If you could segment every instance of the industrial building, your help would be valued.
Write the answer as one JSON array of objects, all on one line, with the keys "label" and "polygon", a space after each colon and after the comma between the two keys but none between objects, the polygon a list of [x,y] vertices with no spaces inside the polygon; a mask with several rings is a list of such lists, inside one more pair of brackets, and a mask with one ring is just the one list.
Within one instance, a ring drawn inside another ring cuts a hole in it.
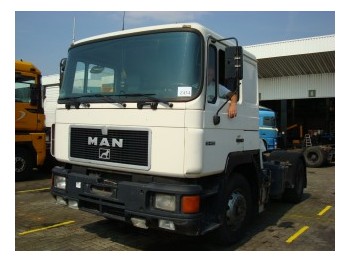
[{"label": "industrial building", "polygon": [[[335,137],[335,36],[333,35],[322,36],[246,46],[244,48],[255,55],[258,61],[259,83],[259,96],[260,104],[274,110],[277,114],[277,127],[281,132],[280,147],[301,146],[305,134],[309,134],[315,139],[322,143],[334,143]],[[56,98],[58,95],[57,85],[59,77],[58,75],[43,76],[43,84],[48,86],[47,92],[52,92]],[[53,108],[49,105],[51,101],[47,101],[49,114],[54,114]],[[52,97],[51,94],[46,97]]]},{"label": "industrial building", "polygon": [[248,46],[244,48],[254,54],[258,60],[259,84],[259,96],[260,104],[274,110],[278,114],[277,125],[283,135],[281,141],[281,147],[299,146],[305,134],[309,134],[319,143],[334,143],[335,137],[335,35],[322,36]]}]

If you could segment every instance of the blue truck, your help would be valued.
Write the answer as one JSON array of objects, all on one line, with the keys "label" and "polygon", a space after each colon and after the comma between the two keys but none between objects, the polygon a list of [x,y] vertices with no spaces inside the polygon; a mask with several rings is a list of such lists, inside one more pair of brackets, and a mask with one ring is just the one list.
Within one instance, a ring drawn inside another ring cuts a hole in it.
[{"label": "blue truck", "polygon": [[277,149],[278,130],[276,126],[276,115],[274,111],[266,107],[260,106],[259,107],[259,135],[261,139],[262,139],[267,150],[267,151],[271,151]]}]

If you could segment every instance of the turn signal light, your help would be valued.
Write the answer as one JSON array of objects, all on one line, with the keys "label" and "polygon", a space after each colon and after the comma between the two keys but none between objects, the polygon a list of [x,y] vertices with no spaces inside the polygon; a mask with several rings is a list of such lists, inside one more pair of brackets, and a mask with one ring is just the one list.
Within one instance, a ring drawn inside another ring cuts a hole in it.
[{"label": "turn signal light", "polygon": [[192,196],[183,196],[182,198],[181,205],[181,209],[183,213],[195,213],[199,212],[200,208],[200,196],[198,195],[194,195]]}]

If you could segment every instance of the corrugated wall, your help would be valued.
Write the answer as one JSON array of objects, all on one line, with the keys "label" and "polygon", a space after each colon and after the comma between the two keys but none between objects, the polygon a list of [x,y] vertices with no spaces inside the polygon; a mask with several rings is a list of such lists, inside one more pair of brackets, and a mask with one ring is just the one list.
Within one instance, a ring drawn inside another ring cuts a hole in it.
[{"label": "corrugated wall", "polygon": [[[261,101],[266,100],[299,99],[312,98],[326,98],[335,97],[335,73],[330,73],[328,74],[323,74],[305,75],[285,77],[259,79],[259,98]],[[309,90],[315,90],[315,97],[309,97]]]},{"label": "corrugated wall", "polygon": [[256,45],[246,46],[244,48],[255,55],[257,59],[288,56],[304,54],[316,53],[334,51],[335,49],[335,35],[325,35],[327,36],[322,36],[291,40],[285,41],[268,43]]}]

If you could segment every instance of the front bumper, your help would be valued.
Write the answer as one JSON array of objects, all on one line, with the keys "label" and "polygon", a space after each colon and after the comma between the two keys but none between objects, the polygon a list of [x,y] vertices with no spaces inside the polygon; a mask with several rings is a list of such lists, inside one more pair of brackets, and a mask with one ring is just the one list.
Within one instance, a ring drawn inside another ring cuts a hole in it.
[{"label": "front bumper", "polygon": [[[161,182],[154,182],[153,178],[134,179],[131,174],[128,179],[117,181],[105,178],[98,175],[87,175],[83,172],[75,171],[61,167],[55,167],[52,171],[52,180],[57,176],[66,177],[66,185],[65,189],[60,189],[52,185],[51,192],[56,199],[60,199],[64,203],[68,204],[75,203],[72,206],[84,211],[133,224],[138,227],[170,230],[176,233],[187,235],[201,235],[218,227],[219,224],[212,221],[214,216],[208,212],[206,203],[209,198],[212,202],[213,191],[209,194],[198,184],[172,183],[171,178]],[[166,211],[158,209],[154,207],[155,193],[174,195],[176,200],[175,211]],[[190,196],[192,195],[199,195],[201,199],[201,204],[199,212],[191,214],[186,214],[181,211],[181,200],[183,196]],[[168,228],[163,225],[170,225]]]}]

